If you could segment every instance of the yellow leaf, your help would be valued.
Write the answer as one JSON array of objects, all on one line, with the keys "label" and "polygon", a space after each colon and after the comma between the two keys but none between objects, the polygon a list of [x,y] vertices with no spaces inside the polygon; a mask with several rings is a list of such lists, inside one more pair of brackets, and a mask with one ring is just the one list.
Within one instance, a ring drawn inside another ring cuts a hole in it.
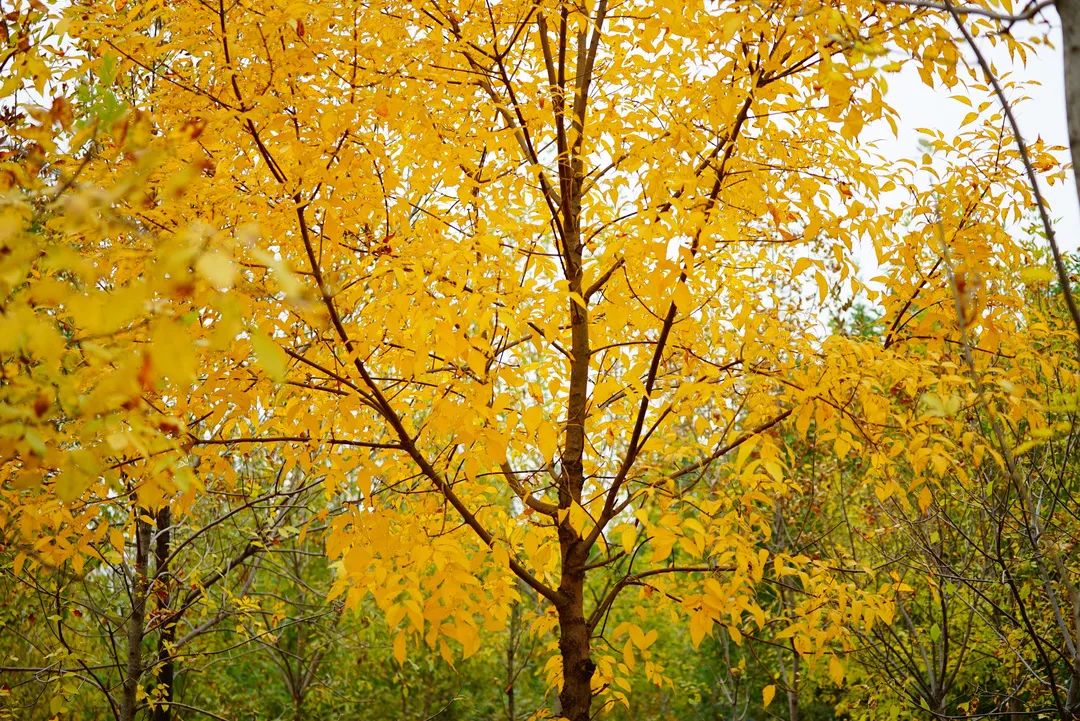
[{"label": "yellow leaf", "polygon": [[[118,452],[123,450],[129,446],[129,438],[127,434],[119,432],[108,434],[105,439],[109,447]],[[67,483],[58,483],[58,491],[60,486],[67,487]]]},{"label": "yellow leaf", "polygon": [[396,634],[393,644],[393,655],[398,664],[400,665],[404,663],[406,656],[406,640],[404,632]]},{"label": "yellow leaf", "polygon": [[475,627],[467,624],[462,624],[458,632],[458,640],[462,645],[462,654],[463,658],[468,658],[475,654],[481,646],[481,639]]},{"label": "yellow leaf", "polygon": [[151,350],[151,367],[173,382],[179,384],[189,383],[196,375],[196,361],[192,349],[192,333],[176,322],[167,322],[162,324],[155,330]]},{"label": "yellow leaf", "polygon": [[[67,468],[57,475],[54,481],[54,486],[57,496],[63,500],[70,501],[79,497],[91,483],[93,479],[88,474],[77,468]],[[127,437],[122,434],[111,434],[108,441],[111,444],[117,441],[121,446],[120,450],[127,445]]]},{"label": "yellow leaf", "polygon": [[202,255],[196,263],[196,270],[206,281],[219,290],[227,290],[232,287],[235,277],[235,267],[231,259],[223,253],[216,251],[211,251]]},{"label": "yellow leaf", "polygon": [[109,536],[110,542],[114,549],[119,553],[123,553],[125,544],[125,539],[123,534],[119,529],[113,528],[109,530]]},{"label": "yellow leaf", "polygon": [[828,671],[830,679],[837,685],[841,685],[843,682],[845,674],[845,669],[843,664],[838,657],[834,655],[830,658]]},{"label": "yellow leaf", "polygon": [[764,462],[763,465],[765,469],[774,480],[778,483],[782,483],[784,479],[784,471],[780,464],[776,461],[771,459]]},{"label": "yellow leaf", "polygon": [[792,279],[803,273],[809,267],[814,264],[813,259],[802,257],[797,259],[792,269],[791,273]]},{"label": "yellow leaf", "polygon": [[643,650],[646,649],[654,643],[658,637],[657,630],[651,630],[647,633],[643,632],[639,626],[630,624],[627,627],[631,640],[636,647]]},{"label": "yellow leaf", "polygon": [[253,331],[251,335],[251,343],[253,351],[258,362],[275,382],[280,382],[284,380],[287,370],[288,357],[282,349],[268,336],[260,331]]},{"label": "yellow leaf", "polygon": [[808,402],[800,406],[798,415],[796,417],[795,424],[797,432],[804,438],[806,437],[811,423],[813,419],[813,415],[814,409],[813,402]]},{"label": "yellow leaf", "polygon": [[587,512],[576,502],[572,502],[570,507],[568,516],[571,527],[581,536],[585,536],[588,530],[592,527],[593,523]]},{"label": "yellow leaf", "polygon": [[843,459],[851,448],[850,437],[845,434],[838,434],[834,442],[834,451],[837,457],[838,458]]},{"label": "yellow leaf", "polygon": [[533,405],[521,412],[521,420],[527,432],[533,434],[537,432],[543,421],[543,407],[538,405]]},{"label": "yellow leaf", "polygon": [[932,494],[928,487],[924,486],[921,490],[918,497],[918,504],[920,511],[925,512],[931,504],[933,499]]},{"label": "yellow leaf", "polygon": [[257,249],[253,249],[252,254],[254,259],[266,265],[271,271],[281,290],[290,298],[296,298],[302,295],[303,287],[300,281],[281,259],[270,253]]},{"label": "yellow leaf", "polygon": [[672,295],[672,300],[680,311],[685,313],[693,310],[694,301],[691,293],[685,283],[678,283]]},{"label": "yellow leaf", "polygon": [[827,299],[830,291],[830,287],[827,279],[823,272],[816,272],[815,278],[818,286],[819,295],[819,299],[822,303]]},{"label": "yellow leaf", "polygon": [[694,648],[698,648],[701,642],[710,631],[713,623],[712,619],[707,614],[699,612],[690,617],[690,627],[691,641]]},{"label": "yellow leaf", "polygon": [[1024,268],[1019,271],[1020,278],[1026,283],[1031,284],[1036,284],[1049,282],[1056,279],[1056,274],[1051,270],[1044,267],[1034,266]]},{"label": "yellow leaf", "polygon": [[762,692],[763,706],[767,707],[771,704],[776,692],[776,686],[771,684],[763,687]]},{"label": "yellow leaf", "polygon": [[673,533],[658,528],[651,542],[653,547],[653,553],[651,557],[650,562],[654,564],[659,563],[667,559],[671,554],[672,549],[677,539]]},{"label": "yellow leaf", "polygon": [[637,536],[636,529],[633,527],[628,525],[623,528],[620,539],[623,550],[628,556],[632,554],[636,542]]},{"label": "yellow leaf", "polygon": [[746,440],[739,448],[734,465],[734,469],[738,470],[743,467],[760,440],[760,436],[755,435]]},{"label": "yellow leaf", "polygon": [[539,448],[545,461],[550,460],[557,450],[557,432],[554,426],[549,423],[543,423],[538,429],[537,439]]}]

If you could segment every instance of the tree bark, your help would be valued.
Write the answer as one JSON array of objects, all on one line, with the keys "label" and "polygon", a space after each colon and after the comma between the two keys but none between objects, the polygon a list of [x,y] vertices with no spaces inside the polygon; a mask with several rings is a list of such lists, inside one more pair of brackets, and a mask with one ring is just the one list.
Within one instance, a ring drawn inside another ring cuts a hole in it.
[{"label": "tree bark", "polygon": [[152,527],[140,517],[142,511],[136,511],[135,527],[136,553],[131,589],[131,610],[127,626],[127,653],[126,666],[123,680],[120,713],[120,721],[134,721],[137,708],[137,692],[143,672],[142,645],[145,633],[145,616],[148,584],[147,569]]},{"label": "tree bark", "polygon": [[590,632],[584,613],[585,557],[587,553],[585,544],[565,521],[559,529],[560,540],[563,547],[563,571],[559,589],[562,599],[557,606],[560,636],[559,645],[563,667],[563,685],[559,695],[562,716],[571,721],[589,721],[592,696],[591,681],[596,667],[591,658],[591,645]]},{"label": "tree bark", "polygon": [[596,667],[590,656],[590,640],[581,603],[574,603],[559,609],[560,633],[559,646],[563,664],[563,686],[559,695],[562,716],[571,721],[589,721],[592,696],[591,681]]},{"label": "tree bark", "polygon": [[516,680],[515,653],[518,636],[518,629],[520,621],[520,604],[515,602],[511,607],[506,655],[506,684],[505,689],[507,708],[507,721],[515,721],[516,717],[515,698],[515,684]]},{"label": "tree bark", "polygon": [[799,721],[799,694],[800,658],[793,642],[791,645],[792,654],[791,673],[787,695],[789,716],[787,721]]},{"label": "tree bark", "polygon": [[176,619],[172,618],[169,606],[168,581],[168,561],[170,553],[171,531],[171,509],[167,506],[163,506],[158,513],[156,521],[157,533],[155,548],[155,580],[158,585],[158,610],[163,620],[159,635],[157,653],[158,675],[157,681],[161,693],[160,702],[155,706],[151,716],[152,721],[172,721],[172,703],[174,696],[175,663],[171,648],[175,639]]},{"label": "tree bark", "polygon": [[[570,363],[559,489],[559,508],[566,512],[558,528],[562,564],[557,607],[560,636],[559,645],[563,666],[563,685],[559,696],[562,716],[571,721],[589,721],[592,696],[591,680],[596,667],[591,658],[590,633],[584,610],[585,568],[591,544],[570,524],[568,511],[576,504],[581,504],[586,478],[584,462],[590,367],[592,356],[590,345],[590,318],[583,283],[584,243],[581,234],[581,218],[585,168],[581,155],[590,71],[578,67],[576,80],[567,79],[564,58],[569,41],[568,12],[564,6],[560,11],[558,38],[557,66],[551,67],[555,87],[560,89],[552,98],[557,141],[560,194],[560,214],[554,219],[561,228],[561,251],[564,261],[564,274],[571,296],[567,303],[570,325]],[[585,37],[584,33],[578,37],[578,57],[585,57]],[[573,106],[568,108],[565,99],[574,98]]]}]

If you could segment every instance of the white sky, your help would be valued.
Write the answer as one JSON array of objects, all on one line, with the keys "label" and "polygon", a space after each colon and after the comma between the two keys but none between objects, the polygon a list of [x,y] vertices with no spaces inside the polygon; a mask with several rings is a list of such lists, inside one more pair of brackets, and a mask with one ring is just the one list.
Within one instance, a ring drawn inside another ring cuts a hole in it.
[{"label": "white sky", "polygon": [[[1041,137],[1050,145],[1068,146],[1063,73],[1057,17],[1048,12],[1054,22],[1053,48],[1042,47],[1037,55],[1029,55],[1027,65],[1011,61],[1007,53],[1000,48],[992,50],[987,42],[981,42],[979,46],[1001,76],[1025,85],[1030,99],[1017,107],[1018,121],[1025,139],[1030,143]],[[905,70],[889,77],[889,101],[900,111],[898,139],[886,128],[879,150],[891,158],[912,157],[918,152],[919,135],[915,128],[938,128],[949,138],[959,130],[961,119],[972,109],[948,97],[963,90],[932,89],[925,86],[914,71]],[[1049,204],[1055,233],[1062,248],[1072,251],[1080,247],[1080,208],[1071,174],[1065,182],[1041,187]],[[1060,159],[1066,163],[1069,159],[1066,150]]]}]

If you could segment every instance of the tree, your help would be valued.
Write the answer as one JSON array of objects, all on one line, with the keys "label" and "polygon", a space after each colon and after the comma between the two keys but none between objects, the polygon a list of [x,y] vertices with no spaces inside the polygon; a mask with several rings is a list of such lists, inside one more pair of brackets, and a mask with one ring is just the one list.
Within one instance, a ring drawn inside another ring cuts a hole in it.
[{"label": "tree", "polygon": [[[23,423],[10,455],[58,494],[58,525],[67,528],[72,498],[120,493],[153,514],[200,487],[236,488],[239,470],[226,451],[268,445],[287,471],[322,484],[341,509],[330,522],[326,551],[340,563],[336,590],[355,608],[369,593],[396,632],[394,654],[400,664],[417,637],[447,657],[476,652],[484,629],[505,629],[526,588],[546,605],[528,618],[537,632],[556,629],[560,714],[575,721],[591,718],[597,693],[606,705],[626,699],[620,681],[651,643],[639,623],[606,624],[619,601],[668,606],[687,619],[695,646],[717,626],[735,642],[766,627],[801,659],[841,651],[849,624],[891,623],[899,580],[871,574],[860,584],[822,558],[770,541],[783,500],[802,492],[781,428],[868,459],[864,490],[907,494],[882,469],[912,437],[899,431],[918,407],[900,402],[895,420],[880,413],[900,392],[920,393],[958,331],[954,315],[939,311],[956,289],[933,235],[943,224],[960,262],[1016,260],[1001,219],[1028,196],[996,123],[979,124],[975,139],[997,150],[989,180],[970,172],[911,203],[916,213],[936,215],[913,238],[896,234],[901,214],[882,211],[897,183],[866,162],[858,140],[869,123],[896,121],[884,99],[888,51],[910,54],[930,82],[959,83],[958,54],[935,15],[875,2],[663,4],[591,2],[426,3],[386,0],[359,5],[300,2],[263,9],[227,2],[88,2],[69,9],[64,17],[92,77],[130,107],[116,133],[77,153],[80,191],[125,185],[97,205],[122,228],[70,228],[88,213],[65,210],[60,238],[95,261],[98,274],[60,288],[48,310],[32,310],[36,324],[53,330],[52,357],[85,349],[54,329],[65,322],[106,338],[107,362],[72,362],[92,381],[112,362],[122,397],[104,435],[80,406],[52,423],[63,457],[47,456]],[[862,292],[881,298],[890,334],[871,351],[866,339],[822,339],[829,310]],[[881,295],[858,280],[857,242],[867,238],[896,273]],[[791,579],[800,600],[773,605],[758,587]],[[18,200],[20,238],[33,234],[34,203]],[[99,449],[73,483],[67,470],[85,448]],[[993,306],[994,333],[1010,333],[1004,306]],[[88,295],[99,299],[100,320],[79,315]],[[596,647],[597,638],[624,643],[621,656]],[[40,389],[33,363],[18,376]],[[102,527],[88,515],[79,539]],[[31,501],[19,495],[7,524]],[[61,371],[56,388],[79,388]],[[777,684],[760,690],[768,706]]]}]

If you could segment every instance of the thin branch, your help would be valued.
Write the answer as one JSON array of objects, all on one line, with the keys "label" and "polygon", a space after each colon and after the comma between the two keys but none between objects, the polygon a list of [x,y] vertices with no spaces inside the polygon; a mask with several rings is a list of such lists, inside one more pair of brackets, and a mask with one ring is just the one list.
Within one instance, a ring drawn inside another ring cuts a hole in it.
[{"label": "thin branch", "polygon": [[974,5],[955,6],[946,0],[942,2],[935,2],[931,0],[878,0],[884,4],[910,7],[918,9],[925,9],[943,12],[948,12],[954,15],[971,16],[979,16],[1010,24],[1031,19],[1046,9],[1054,5],[1054,0],[1042,0],[1038,2],[1030,2],[1024,10],[1018,13],[1012,14],[1000,12],[985,7]]},{"label": "thin branch", "polygon": [[[1053,256],[1055,269],[1067,307],[1077,334],[1077,346],[1080,353],[1080,311],[1073,295],[1070,279],[1048,214],[1047,203],[1043,197],[1027,147],[1014,112],[996,75],[964,22],[960,9],[948,0],[944,0],[944,7],[952,16],[957,26],[974,55],[987,80],[991,84],[1009,123],[1013,136],[1018,148],[1026,174],[1034,196],[1042,225]],[[1053,4],[1045,0],[1038,6],[1047,6]]]}]

